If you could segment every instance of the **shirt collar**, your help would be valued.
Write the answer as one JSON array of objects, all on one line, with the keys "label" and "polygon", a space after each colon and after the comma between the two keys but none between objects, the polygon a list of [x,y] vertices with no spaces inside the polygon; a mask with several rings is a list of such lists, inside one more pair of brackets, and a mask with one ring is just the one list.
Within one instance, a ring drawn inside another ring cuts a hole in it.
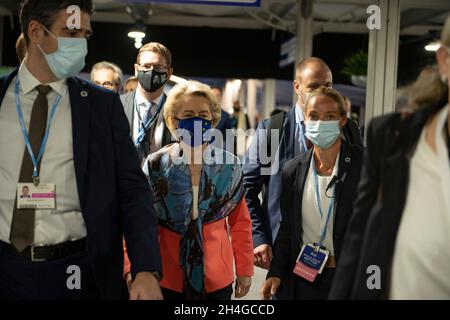
[{"label": "shirt collar", "polygon": [[296,123],[301,124],[303,121],[304,123],[304,116],[302,110],[302,109],[298,103],[295,106],[295,113]]},{"label": "shirt collar", "polygon": [[[139,90],[136,90],[135,100],[137,105],[139,106],[143,104],[147,104],[149,101],[141,94]],[[163,98],[163,93],[156,99],[152,101],[151,101],[159,106]]]},{"label": "shirt collar", "polygon": [[[28,94],[32,91],[38,86],[42,84],[29,70],[23,62],[19,69],[18,75],[20,83],[21,88],[24,95]],[[59,80],[48,84],[53,90],[63,97],[65,94],[67,87],[66,79],[62,79],[64,80]]]}]

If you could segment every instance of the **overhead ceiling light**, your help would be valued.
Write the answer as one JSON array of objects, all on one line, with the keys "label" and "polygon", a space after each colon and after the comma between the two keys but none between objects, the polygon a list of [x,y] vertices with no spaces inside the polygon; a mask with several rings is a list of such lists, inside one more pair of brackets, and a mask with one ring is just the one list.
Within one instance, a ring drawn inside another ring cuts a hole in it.
[{"label": "overhead ceiling light", "polygon": [[438,50],[440,47],[440,42],[432,42],[430,43],[425,46],[425,50],[428,51],[434,52]]},{"label": "overhead ceiling light", "polygon": [[141,48],[143,44],[142,43],[143,40],[146,36],[145,32],[135,30],[128,33],[128,37],[133,38],[135,41],[135,45],[136,49],[140,49]]}]

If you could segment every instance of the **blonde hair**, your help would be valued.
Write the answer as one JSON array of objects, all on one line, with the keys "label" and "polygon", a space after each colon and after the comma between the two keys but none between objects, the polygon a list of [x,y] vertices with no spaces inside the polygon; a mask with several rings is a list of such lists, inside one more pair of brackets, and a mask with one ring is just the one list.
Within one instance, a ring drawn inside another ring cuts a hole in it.
[{"label": "blonde hair", "polygon": [[140,62],[140,58],[143,52],[152,52],[159,55],[164,57],[165,58],[168,65],[167,66],[168,68],[172,67],[172,55],[169,49],[163,45],[157,42],[150,42],[141,47],[138,54],[136,61],[138,65]]},{"label": "blonde hair", "polygon": [[[408,91],[409,95],[408,103],[412,109],[417,109],[429,105],[445,101],[448,99],[448,86],[446,82],[444,82],[437,68],[433,66],[428,66],[421,72],[418,78],[411,86]],[[447,18],[441,33],[441,38],[440,42],[442,46],[450,48],[450,14]]]},{"label": "blonde hair", "polygon": [[446,97],[448,89],[445,83],[441,80],[441,76],[436,64],[431,66],[427,66],[422,70],[417,79],[410,87],[408,91],[409,94],[408,105],[415,110],[421,107],[429,105]]},{"label": "blonde hair", "polygon": [[307,95],[309,96],[308,97],[305,103],[304,113],[305,112],[306,113],[307,108],[312,98],[319,96],[325,96],[330,98],[336,102],[338,106],[338,111],[341,116],[346,114],[346,111],[344,105],[344,99],[342,95],[336,90],[330,87],[329,87],[322,86]]},{"label": "blonde hair", "polygon": [[190,96],[203,97],[207,99],[209,103],[210,109],[212,116],[212,126],[215,128],[219,122],[221,117],[221,108],[217,100],[210,87],[206,85],[196,81],[187,81],[176,85],[170,92],[167,98],[167,100],[164,106],[164,118],[171,132],[175,131],[177,129],[170,126],[171,122],[167,120],[170,117],[175,118],[177,115],[185,97]]},{"label": "blonde hair", "polygon": [[21,33],[16,42],[16,53],[20,63],[23,61],[27,54],[27,47],[23,32]]}]

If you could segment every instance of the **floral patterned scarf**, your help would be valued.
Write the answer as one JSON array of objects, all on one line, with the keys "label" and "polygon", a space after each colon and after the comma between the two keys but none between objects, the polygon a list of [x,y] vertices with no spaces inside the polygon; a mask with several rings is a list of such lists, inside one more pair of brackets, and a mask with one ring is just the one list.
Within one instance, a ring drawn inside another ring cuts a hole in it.
[{"label": "floral patterned scarf", "polygon": [[153,189],[155,207],[157,212],[160,225],[181,235],[180,252],[180,265],[184,271],[185,277],[185,291],[189,299],[205,299],[203,252],[202,226],[225,218],[233,211],[243,198],[244,192],[241,167],[238,158],[224,150],[209,146],[205,149],[199,188],[198,210],[199,214],[198,219],[192,220],[193,195],[190,171],[182,154],[182,149],[178,142],[167,146],[149,156],[143,168]]}]

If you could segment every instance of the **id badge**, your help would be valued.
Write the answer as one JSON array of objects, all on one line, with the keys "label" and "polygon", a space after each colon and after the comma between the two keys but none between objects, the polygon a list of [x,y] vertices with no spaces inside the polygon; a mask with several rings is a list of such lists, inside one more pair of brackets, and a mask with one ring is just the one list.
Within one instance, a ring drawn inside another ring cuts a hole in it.
[{"label": "id badge", "polygon": [[316,248],[313,244],[309,243],[303,246],[297,259],[296,265],[293,271],[295,274],[313,283],[318,274],[321,274],[325,266],[329,256],[329,252],[323,249],[319,249],[316,253]]},{"label": "id badge", "polygon": [[37,187],[32,183],[19,183],[17,191],[17,209],[41,209],[54,210],[56,207],[56,197],[55,184],[45,183],[40,183]]}]

